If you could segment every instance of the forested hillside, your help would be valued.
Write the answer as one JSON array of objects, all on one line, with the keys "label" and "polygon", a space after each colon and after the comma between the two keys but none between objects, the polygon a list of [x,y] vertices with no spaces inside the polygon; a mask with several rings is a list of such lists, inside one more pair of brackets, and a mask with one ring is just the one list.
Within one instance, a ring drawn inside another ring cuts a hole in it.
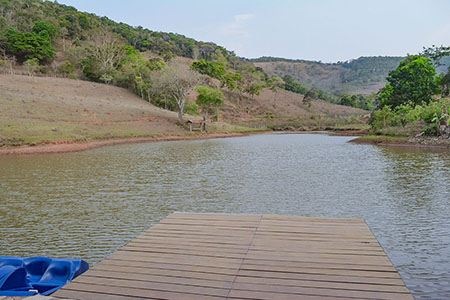
[{"label": "forested hillside", "polygon": [[315,87],[338,95],[349,94],[369,94],[377,91],[386,83],[385,79],[389,71],[394,70],[404,58],[402,57],[383,57],[361,57],[347,62],[329,63],[301,60],[293,60],[271,57],[264,57],[251,60],[258,66],[264,69],[268,74],[282,77],[286,75],[292,76],[297,81],[303,83],[306,87],[311,88]]}]

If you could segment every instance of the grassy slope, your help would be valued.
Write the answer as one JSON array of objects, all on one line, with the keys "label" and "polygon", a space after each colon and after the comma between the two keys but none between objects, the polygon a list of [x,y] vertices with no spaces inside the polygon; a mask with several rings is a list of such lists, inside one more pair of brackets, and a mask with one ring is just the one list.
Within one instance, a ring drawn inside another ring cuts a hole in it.
[{"label": "grassy slope", "polygon": [[32,77],[16,75],[0,75],[0,101],[2,109],[0,111],[0,140],[8,139],[10,143],[16,144],[38,142],[48,140],[54,141],[73,140],[90,140],[94,139],[175,134],[183,133],[183,129],[175,125],[176,113],[165,111],[147,103],[125,89],[84,81],[55,78]]},{"label": "grassy slope", "polygon": [[[297,122],[307,126],[311,123],[311,118],[315,118],[319,116],[326,118],[343,118],[356,115],[362,115],[367,113],[366,111],[351,107],[333,104],[319,99],[312,101],[310,105],[303,102],[305,96],[280,89],[275,93],[268,89],[263,89],[259,95],[252,98],[245,96],[240,97],[237,91],[230,92],[224,89],[225,99],[225,105],[221,110],[222,119],[227,122],[252,123],[258,120],[262,120],[266,123],[288,120],[296,120]],[[185,68],[190,68],[193,60],[188,58],[176,57],[172,63]],[[193,101],[195,101],[196,93],[192,92],[189,97]],[[221,83],[214,79],[214,83],[219,86]],[[270,116],[274,118],[267,118]]]},{"label": "grassy slope", "polygon": [[[126,89],[85,81],[45,77],[33,77],[18,75],[0,75],[0,146],[10,146],[51,141],[55,143],[63,143],[67,141],[87,141],[103,139],[162,136],[180,136],[190,134],[176,124],[178,114],[155,107],[144,101]],[[264,125],[289,120],[316,128],[316,117],[329,118],[363,114],[361,110],[332,104],[319,100],[313,101],[310,107],[302,102],[303,96],[285,91],[278,91],[274,102],[274,93],[265,89],[261,95],[254,99],[244,98],[239,100],[236,93],[229,94],[222,115],[222,121],[209,127],[212,132],[240,132],[252,130],[245,125],[256,123]],[[195,100],[195,92],[189,96]],[[271,118],[267,118],[269,112]],[[245,124],[240,126],[235,124]]]}]

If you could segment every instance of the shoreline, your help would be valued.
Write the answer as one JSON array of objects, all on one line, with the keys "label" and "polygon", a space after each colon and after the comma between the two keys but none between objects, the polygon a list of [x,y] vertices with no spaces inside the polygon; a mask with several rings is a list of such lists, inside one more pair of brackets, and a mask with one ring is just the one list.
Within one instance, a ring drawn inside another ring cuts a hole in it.
[{"label": "shoreline", "polygon": [[386,136],[373,136],[367,135],[369,136],[362,136],[349,141],[349,142],[359,144],[368,144],[378,146],[402,147],[419,148],[424,148],[446,150],[450,150],[450,141],[447,143],[437,143],[430,140],[417,141],[411,140],[405,137],[402,138]]},{"label": "shoreline", "polygon": [[[218,138],[242,137],[257,134],[264,134],[268,133],[279,134],[325,134],[341,136],[359,135],[362,132],[320,131],[257,131],[255,132],[234,132],[212,133],[189,135],[175,135],[163,136],[141,137],[88,141],[84,142],[76,141],[51,141],[36,145],[25,145],[17,147],[10,147],[0,148],[0,156],[6,156],[46,154],[68,153],[86,151],[101,147],[130,144],[170,141],[191,140],[204,140]],[[363,144],[368,144],[378,146],[404,147],[419,148],[428,148],[433,149],[450,150],[450,143],[435,143],[428,141],[430,143],[422,143],[419,141],[411,141],[406,138],[398,138],[386,136],[373,136],[367,135],[358,137],[349,141],[350,143]]]},{"label": "shoreline", "polygon": [[129,144],[167,141],[190,140],[204,140],[218,138],[241,137],[259,133],[268,133],[266,132],[250,132],[246,133],[230,132],[228,133],[211,133],[195,135],[181,135],[165,136],[143,137],[116,139],[83,142],[71,141],[57,141],[45,143],[33,146],[27,145],[16,147],[12,147],[0,148],[0,156],[15,155],[51,154],[62,153],[80,152],[102,147]]}]

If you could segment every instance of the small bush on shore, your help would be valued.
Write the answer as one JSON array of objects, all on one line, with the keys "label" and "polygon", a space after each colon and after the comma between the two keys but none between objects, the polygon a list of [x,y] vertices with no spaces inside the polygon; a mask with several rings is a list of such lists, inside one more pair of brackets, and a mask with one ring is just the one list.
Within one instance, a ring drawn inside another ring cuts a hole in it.
[{"label": "small bush on shore", "polygon": [[[449,121],[450,99],[439,99],[441,100],[430,102],[429,104],[417,105],[412,104],[412,103],[400,105],[394,108],[390,106],[385,106],[381,109],[373,112],[370,122],[373,132],[383,134],[389,135],[389,131],[395,131],[407,134],[417,134],[422,133],[428,135],[440,135],[441,127],[446,127],[450,126]],[[399,128],[410,129],[408,130],[400,130]]]}]

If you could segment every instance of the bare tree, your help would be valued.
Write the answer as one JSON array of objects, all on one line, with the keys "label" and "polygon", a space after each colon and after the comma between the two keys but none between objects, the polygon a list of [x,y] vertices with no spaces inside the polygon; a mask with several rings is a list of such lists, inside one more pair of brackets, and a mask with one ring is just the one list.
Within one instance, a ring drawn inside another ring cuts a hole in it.
[{"label": "bare tree", "polygon": [[65,39],[69,34],[69,32],[67,28],[66,27],[62,27],[60,30],[60,34],[62,38],[63,51],[65,52],[66,50],[66,46]]},{"label": "bare tree", "polygon": [[13,67],[14,67],[16,63],[16,59],[15,56],[13,56],[7,55],[5,50],[4,49],[0,49],[0,68],[1,68],[3,73],[8,73],[12,75],[14,72]]},{"label": "bare tree", "polygon": [[89,44],[88,49],[91,55],[96,59],[99,64],[101,73],[106,73],[116,67],[118,63],[122,60],[126,53],[124,47],[125,44],[122,38],[116,34],[110,32],[102,29],[96,29],[91,31],[88,42]]},{"label": "bare tree", "polygon": [[152,88],[157,94],[164,95],[164,94],[175,99],[179,110],[178,115],[179,120],[182,121],[183,116],[186,103],[187,94],[200,83],[201,77],[198,73],[192,70],[175,67],[167,67],[155,73],[152,79]]}]

